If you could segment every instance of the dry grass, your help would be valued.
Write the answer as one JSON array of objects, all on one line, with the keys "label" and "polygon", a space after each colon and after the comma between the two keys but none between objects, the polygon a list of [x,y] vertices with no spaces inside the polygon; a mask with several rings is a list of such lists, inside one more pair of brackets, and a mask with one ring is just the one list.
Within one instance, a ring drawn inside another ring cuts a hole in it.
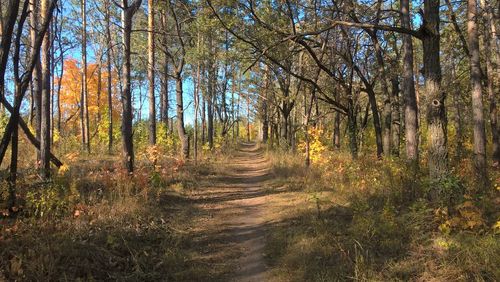
[{"label": "dry grass", "polygon": [[[473,199],[485,223],[482,227],[467,229],[456,228],[444,233],[439,228],[444,219],[435,214],[440,206],[425,200],[425,190],[429,188],[425,176],[417,175],[416,180],[401,161],[391,159],[383,161],[364,156],[355,162],[343,153],[328,153],[324,156],[328,161],[322,165],[315,165],[308,169],[304,168],[301,157],[270,153],[276,177],[295,192],[282,201],[292,203],[288,209],[276,209],[282,220],[271,229],[268,238],[267,257],[277,281],[337,281],[350,280],[373,281],[496,281],[500,279],[500,236],[491,228],[499,218],[500,211],[494,200],[498,195],[495,191],[489,199]],[[407,201],[404,196],[409,186],[422,192],[416,193],[422,197],[416,201]],[[447,218],[451,218],[455,211],[452,207]],[[466,179],[456,181],[467,186]],[[465,168],[460,172],[467,175]],[[272,205],[279,207],[279,202]]]},{"label": "dry grass", "polygon": [[69,170],[57,174],[51,183],[43,183],[26,173],[19,185],[18,194],[18,207],[22,210],[13,218],[0,218],[0,280],[50,281],[59,280],[95,280],[150,281],[166,280],[187,281],[195,279],[210,280],[224,272],[199,260],[199,251],[192,243],[194,220],[201,215],[191,202],[190,195],[197,188],[199,179],[216,173],[209,162],[202,160],[196,165],[182,163],[173,158],[164,158],[154,166],[146,157],[139,156],[135,173],[132,177],[123,171],[117,158],[84,158],[69,155],[65,161]]}]

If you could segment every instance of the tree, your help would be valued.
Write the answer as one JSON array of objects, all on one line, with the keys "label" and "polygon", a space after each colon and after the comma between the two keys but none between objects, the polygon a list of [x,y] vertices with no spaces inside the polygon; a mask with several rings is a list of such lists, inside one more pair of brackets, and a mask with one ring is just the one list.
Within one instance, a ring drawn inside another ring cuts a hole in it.
[{"label": "tree", "polygon": [[148,0],[148,78],[149,84],[148,88],[149,102],[149,141],[150,145],[156,145],[156,117],[155,94],[155,44],[154,27],[155,13],[154,0]]},{"label": "tree", "polygon": [[[408,34],[402,34],[403,40],[403,62],[402,85],[402,91],[405,103],[404,106],[404,113],[406,148],[406,156],[409,161],[413,163],[414,166],[418,166],[419,151],[418,148],[418,134],[419,130],[418,119],[418,110],[415,87],[413,68],[413,49],[412,36]],[[410,27],[410,7],[409,0],[401,0],[401,19],[402,27],[409,29]]]},{"label": "tree", "polygon": [[111,0],[105,0],[105,17],[106,43],[107,49],[106,54],[107,78],[107,91],[108,119],[108,153],[111,153],[113,148],[113,116],[112,83],[112,75],[111,77],[112,69],[112,53],[113,47],[111,33]]},{"label": "tree", "polygon": [[182,76],[184,71],[186,51],[185,41],[182,26],[182,19],[178,17],[178,12],[184,12],[181,10],[176,10],[179,8],[170,1],[167,4],[168,8],[173,20],[176,42],[178,44],[174,49],[170,46],[165,46],[165,52],[172,62],[174,68],[173,71],[173,75],[176,85],[176,102],[177,124],[177,131],[181,144],[181,155],[184,159],[189,157],[189,142],[184,123],[184,114],[183,91],[183,80]]},{"label": "tree", "polygon": [[[50,132],[50,123],[51,119],[50,110],[51,99],[50,84],[51,71],[50,64],[50,44],[51,46],[49,31],[48,29],[43,38],[42,46],[41,59],[42,87],[41,110],[41,135],[40,139],[41,143],[40,153],[41,157],[41,175],[45,178],[50,178],[50,147],[51,143]],[[48,14],[50,5],[48,0],[42,0],[41,5],[41,9],[42,21],[47,21],[49,17]]]},{"label": "tree", "polygon": [[[36,136],[40,141],[41,117],[41,91],[42,87],[41,85],[42,81],[41,76],[41,67],[39,59],[33,72],[33,78],[31,84],[32,98],[32,102],[34,110],[34,119]],[[38,19],[39,1],[35,0],[31,0],[30,3],[30,34],[31,52],[34,52],[34,46],[36,38],[38,27]],[[40,155],[38,150],[37,153],[37,160],[40,160]]]},{"label": "tree", "polygon": [[81,120],[82,140],[82,144],[87,153],[90,153],[90,134],[88,106],[88,102],[87,69],[87,27],[86,23],[87,19],[86,4],[86,0],[81,0],[82,32],[82,64],[83,68],[82,72],[81,99],[80,98],[81,104],[80,114]]},{"label": "tree", "polygon": [[486,157],[486,138],[483,111],[481,72],[478,27],[476,22],[477,18],[477,5],[476,0],[467,0],[467,21],[468,45],[470,52],[469,60],[470,64],[470,78],[472,103],[473,125],[473,141],[474,165],[476,176],[480,183],[481,188],[484,189],[488,180]]},{"label": "tree", "polygon": [[123,37],[122,41],[123,47],[123,57],[122,78],[123,82],[122,97],[122,129],[123,160],[125,167],[130,174],[134,169],[134,155],[132,134],[133,110],[131,90],[131,68],[130,57],[131,53],[130,49],[132,25],[132,18],[137,11],[141,4],[142,0],[136,0],[131,4],[129,5],[128,0],[122,0],[122,21]]}]

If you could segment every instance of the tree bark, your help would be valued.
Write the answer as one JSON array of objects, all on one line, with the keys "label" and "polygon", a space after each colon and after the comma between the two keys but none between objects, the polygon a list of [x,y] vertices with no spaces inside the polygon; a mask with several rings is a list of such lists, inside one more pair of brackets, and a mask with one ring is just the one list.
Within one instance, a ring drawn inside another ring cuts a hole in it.
[{"label": "tree bark", "polygon": [[470,52],[470,73],[471,91],[472,103],[473,125],[473,142],[474,164],[475,172],[480,188],[484,189],[487,187],[488,177],[486,159],[486,142],[485,125],[483,113],[484,108],[482,98],[481,70],[480,61],[479,38],[476,21],[477,13],[476,0],[468,0],[467,16],[468,44]]},{"label": "tree bark", "polygon": [[340,140],[340,122],[341,114],[338,112],[335,113],[334,121],[333,140],[333,144],[335,148],[335,149],[340,150],[341,143]]},{"label": "tree bark", "polygon": [[176,100],[177,106],[176,104],[177,116],[177,129],[180,141],[181,141],[181,147],[182,157],[185,159],[189,158],[189,142],[187,134],[185,129],[184,122],[183,94],[182,85],[182,77],[180,72],[177,72],[175,77],[176,85]]},{"label": "tree bark", "polygon": [[[194,99],[194,134],[193,139],[194,145],[193,143],[194,154],[193,154],[195,162],[197,161],[198,157],[198,119],[200,99],[199,95],[201,78],[200,75],[201,71],[200,68],[200,64],[198,61],[196,69],[195,82]],[[199,48],[199,43],[198,46]]]},{"label": "tree bark", "polygon": [[148,83],[149,106],[149,145],[156,145],[156,119],[155,96],[154,88],[155,86],[155,75],[154,71],[155,63],[155,58],[154,27],[154,19],[155,15],[154,4],[154,0],[148,0],[148,59],[148,77],[149,85]]},{"label": "tree bark", "polygon": [[88,93],[87,62],[87,41],[86,20],[87,16],[86,7],[86,0],[81,0],[82,32],[82,86],[81,105],[81,109],[83,112],[82,118],[83,116],[82,126],[83,124],[82,136],[83,146],[86,151],[90,154],[90,138],[89,123],[88,100]]},{"label": "tree bark", "polygon": [[428,166],[431,179],[438,181],[442,179],[448,172],[447,123],[445,101],[446,95],[441,88],[440,44],[440,38],[439,27],[440,23],[439,14],[439,0],[424,0],[424,13],[423,24],[425,32],[422,39],[423,47],[424,72],[425,82],[425,89],[429,102],[427,109],[428,137],[429,147]]},{"label": "tree bark", "polygon": [[401,125],[401,117],[399,93],[400,91],[399,86],[399,82],[398,77],[394,77],[391,79],[392,89],[392,130],[391,128],[392,134],[392,155],[396,156],[400,156],[400,143],[401,137],[400,139]]},{"label": "tree bark", "polygon": [[132,23],[132,18],[143,0],[135,0],[132,5],[128,6],[128,0],[122,0],[122,4],[123,8],[122,13],[123,42],[123,72],[122,76],[123,82],[122,105],[122,131],[123,153],[123,159],[125,167],[129,173],[133,173],[134,167],[133,134],[132,130],[133,122],[133,109],[131,93],[131,65],[130,56],[131,52],[130,50]]},{"label": "tree bark", "polygon": [[[33,95],[33,100],[35,131],[36,138],[40,141],[41,131],[41,97],[42,83],[41,70],[41,66],[39,58],[33,71],[33,77],[31,83],[31,87]],[[39,6],[40,2],[37,0],[30,0],[30,26],[31,24],[30,32],[30,36],[31,52],[33,52],[34,45],[36,40],[38,29],[38,17],[40,16],[39,12]],[[41,160],[40,151],[36,151],[38,163]]]},{"label": "tree bark", "polygon": [[349,103],[350,105],[349,110],[347,114],[348,127],[349,141],[349,145],[352,159],[357,159],[358,155],[357,131],[357,122],[353,104],[351,99]]},{"label": "tree bark", "polygon": [[[41,126],[41,148],[40,152],[41,158],[41,176],[46,179],[50,177],[50,147],[51,143],[50,136],[50,123],[51,119],[50,110],[51,95],[50,90],[50,79],[51,75],[50,70],[50,33],[48,28],[42,42],[41,58],[42,80],[42,96],[41,103],[42,101]],[[45,21],[49,10],[49,0],[43,0],[41,4],[41,8],[42,20]],[[14,126],[17,127],[17,122]]]},{"label": "tree bark", "polygon": [[211,61],[209,64],[208,76],[207,89],[207,99],[206,97],[207,105],[207,136],[210,149],[213,149],[214,145],[214,110],[213,99],[215,95],[214,82],[216,78],[214,62]]},{"label": "tree bark", "polygon": [[[418,167],[419,152],[418,145],[418,138],[419,126],[417,98],[415,90],[413,52],[412,36],[406,34],[402,34],[403,42],[403,64],[402,87],[402,93],[404,101],[404,114],[406,150],[406,156],[409,162]],[[410,13],[410,9],[409,0],[401,0],[401,24],[403,28],[411,28]]]},{"label": "tree bark", "polygon": [[[168,130],[169,126],[169,65],[168,56],[169,55],[165,54],[163,64],[163,79],[161,87],[160,102],[160,120],[166,128],[166,135],[170,131]],[[167,12],[161,14],[161,19],[163,28],[167,28]],[[167,36],[166,33],[163,37],[163,42],[164,48],[168,48],[167,44],[168,44]],[[164,136],[165,138],[168,136]]]},{"label": "tree bark", "polygon": [[107,58],[107,101],[108,107],[107,111],[108,119],[108,154],[112,154],[113,142],[113,112],[112,89],[112,73],[111,56],[113,47],[111,33],[111,17],[110,13],[111,5],[111,0],[106,0],[106,13],[105,17],[106,25],[106,38],[107,50],[106,54]]},{"label": "tree bark", "polygon": [[484,43],[486,51],[487,77],[487,85],[489,104],[490,102],[489,111],[490,125],[492,133],[492,161],[494,167],[500,168],[500,127],[498,123],[498,108],[497,110],[498,96],[494,88],[495,81],[500,83],[500,47],[498,44],[496,28],[492,8],[485,0],[480,0],[482,10],[486,12],[486,27],[487,27],[485,39],[488,42]]},{"label": "tree bark", "polygon": [[201,128],[202,138],[201,136],[202,145],[205,145],[206,141],[206,102],[205,95],[202,94],[202,102],[201,121]]},{"label": "tree bark", "polygon": [[268,107],[267,103],[268,97],[268,93],[270,85],[270,77],[269,68],[266,64],[264,71],[264,92],[261,98],[261,109],[262,131],[262,142],[267,144],[268,140],[269,123],[268,112]]}]

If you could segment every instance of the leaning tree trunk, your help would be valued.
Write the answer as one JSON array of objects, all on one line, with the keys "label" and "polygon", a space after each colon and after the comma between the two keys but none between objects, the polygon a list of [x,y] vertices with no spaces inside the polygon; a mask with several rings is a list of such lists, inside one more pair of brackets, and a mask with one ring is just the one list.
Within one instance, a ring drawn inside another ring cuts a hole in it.
[{"label": "leaning tree trunk", "polygon": [[485,125],[483,113],[482,88],[481,79],[480,54],[479,45],[479,37],[477,29],[476,19],[477,15],[476,0],[468,0],[467,16],[468,44],[470,52],[470,75],[472,104],[473,124],[473,142],[474,166],[477,179],[482,189],[486,188],[488,180],[486,157],[486,142]]}]

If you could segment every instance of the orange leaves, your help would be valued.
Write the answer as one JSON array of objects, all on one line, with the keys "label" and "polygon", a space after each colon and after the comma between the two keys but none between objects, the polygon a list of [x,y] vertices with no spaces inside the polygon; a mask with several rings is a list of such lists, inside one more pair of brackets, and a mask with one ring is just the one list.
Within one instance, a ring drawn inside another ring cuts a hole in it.
[{"label": "orange leaves", "polygon": [[[79,126],[79,119],[82,90],[82,68],[79,62],[75,59],[70,58],[64,61],[64,73],[61,79],[61,90],[60,97],[62,125],[66,130],[73,129],[76,133]],[[99,64],[88,64],[87,71],[87,94],[89,114],[90,121],[97,121],[98,114],[102,116],[107,114],[107,110],[108,104],[107,100],[108,92],[107,81],[108,75],[112,75],[112,95],[113,111],[113,115],[117,120],[120,115],[119,107],[115,106],[119,104],[118,85],[118,75],[114,73],[109,74],[101,67],[101,75],[99,75]],[[97,123],[91,122],[92,126]]]}]

